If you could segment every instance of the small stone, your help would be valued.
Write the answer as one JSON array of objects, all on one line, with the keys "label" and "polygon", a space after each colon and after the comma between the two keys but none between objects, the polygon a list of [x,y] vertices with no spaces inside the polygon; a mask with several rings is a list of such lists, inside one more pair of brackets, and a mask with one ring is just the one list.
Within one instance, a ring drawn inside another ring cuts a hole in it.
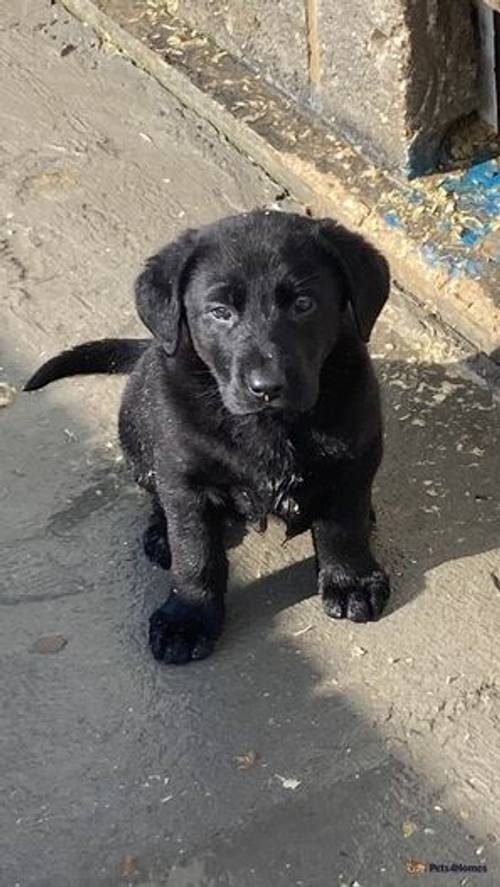
[{"label": "small stone", "polygon": [[14,402],[17,392],[14,387],[6,383],[0,383],[0,407],[6,407],[10,405]]},{"label": "small stone", "polygon": [[138,870],[137,859],[131,855],[125,855],[121,861],[119,865],[119,872],[122,877],[127,878],[132,876],[136,874]]},{"label": "small stone", "polygon": [[61,635],[54,635],[52,636],[45,636],[38,639],[32,647],[32,652],[43,654],[52,654],[59,653],[68,643],[67,639]]},{"label": "small stone", "polygon": [[60,56],[64,58],[76,50],[77,48],[74,44],[68,43],[62,48],[60,52]]}]

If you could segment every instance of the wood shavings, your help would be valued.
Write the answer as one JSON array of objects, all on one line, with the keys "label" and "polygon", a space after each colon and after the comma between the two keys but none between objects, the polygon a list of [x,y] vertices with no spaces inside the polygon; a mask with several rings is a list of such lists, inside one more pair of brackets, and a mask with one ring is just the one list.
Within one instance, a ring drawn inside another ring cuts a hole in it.
[{"label": "wood shavings", "polygon": [[403,836],[406,838],[410,838],[417,830],[418,832],[418,827],[416,823],[410,820],[404,820],[402,828]]},{"label": "wood shavings", "polygon": [[254,750],[250,750],[238,756],[237,755],[235,760],[238,762],[239,768],[241,770],[246,770],[251,768],[257,763],[258,759],[258,754]]},{"label": "wood shavings", "polygon": [[311,624],[309,624],[309,625],[296,631],[292,633],[294,637],[298,637],[306,633],[315,627]]},{"label": "wood shavings", "polygon": [[367,654],[368,651],[364,648],[360,646],[354,646],[351,651],[351,655],[354,657],[361,657]]},{"label": "wood shavings", "polygon": [[128,878],[134,876],[138,870],[137,859],[131,855],[126,855],[124,856],[119,865],[119,871],[120,875],[124,878]]},{"label": "wood shavings", "polygon": [[491,572],[491,578],[495,587],[499,592],[500,590],[500,579],[495,572]]}]

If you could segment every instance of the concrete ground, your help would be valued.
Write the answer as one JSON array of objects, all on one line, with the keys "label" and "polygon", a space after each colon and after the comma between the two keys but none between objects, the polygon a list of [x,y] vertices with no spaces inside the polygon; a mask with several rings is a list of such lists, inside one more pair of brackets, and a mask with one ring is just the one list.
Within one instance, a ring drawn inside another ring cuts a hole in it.
[{"label": "concrete ground", "polygon": [[[386,311],[373,346],[386,404],[387,452],[376,490],[379,553],[393,574],[393,598],[386,617],[373,626],[328,622],[315,595],[310,543],[306,536],[283,548],[281,528],[273,527],[264,538],[251,534],[233,554],[228,628],[213,659],[181,669],[161,667],[152,660],[146,645],[147,616],[166,593],[168,578],[145,561],[139,543],[148,505],[126,476],[116,444],[115,426],[121,381],[112,379],[67,380],[35,396],[0,389],[2,542],[1,551],[1,763],[0,882],[3,887],[147,887],[276,887],[400,887],[416,879],[406,870],[409,859],[457,870],[428,872],[425,884],[498,886],[500,882],[500,652],[500,435],[498,409],[489,392],[461,372],[452,349],[393,308]],[[85,338],[139,333],[131,296],[132,281],[144,257],[184,227],[257,205],[272,205],[281,196],[275,183],[149,79],[56,5],[38,0],[13,0],[3,5],[0,26],[1,104],[0,155],[1,381],[18,388],[43,357]]]}]

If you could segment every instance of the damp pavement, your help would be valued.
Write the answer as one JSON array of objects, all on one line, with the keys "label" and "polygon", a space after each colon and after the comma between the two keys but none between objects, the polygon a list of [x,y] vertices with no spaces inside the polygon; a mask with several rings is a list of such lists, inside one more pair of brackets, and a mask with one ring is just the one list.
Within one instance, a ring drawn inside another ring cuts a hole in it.
[{"label": "damp pavement", "polygon": [[168,576],[145,561],[139,542],[148,504],[127,476],[117,445],[115,429],[120,379],[66,380],[35,396],[19,393],[23,381],[42,359],[67,345],[95,336],[140,334],[131,297],[132,282],[143,259],[182,228],[255,206],[296,206],[265,173],[64,11],[41,0],[15,0],[1,9],[0,61],[2,81],[0,163],[2,320],[0,330],[0,495],[2,510],[1,576],[0,882],[3,887],[216,887],[289,887],[395,887],[416,882],[410,866],[430,868],[421,883],[496,887],[500,882],[500,755],[499,751],[500,515],[499,412],[490,392],[464,373],[448,343],[388,308],[372,346],[382,386],[387,426],[386,456],[376,487],[378,553],[393,575],[393,597],[385,618],[370,626],[329,622],[315,594],[311,546],[306,536],[282,547],[282,530],[274,525],[264,537],[250,533],[233,553],[228,626],[215,655],[205,662],[171,670],[153,662],[146,645],[147,616],[168,591]]}]

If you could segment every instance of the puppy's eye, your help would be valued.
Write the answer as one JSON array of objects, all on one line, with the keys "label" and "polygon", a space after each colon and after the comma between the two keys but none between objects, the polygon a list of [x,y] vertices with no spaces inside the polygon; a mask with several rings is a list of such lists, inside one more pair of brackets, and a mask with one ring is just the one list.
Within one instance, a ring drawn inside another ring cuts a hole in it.
[{"label": "puppy's eye", "polygon": [[298,315],[303,315],[311,313],[315,308],[316,304],[313,298],[309,296],[303,295],[297,297],[294,302],[293,305],[294,312]]},{"label": "puppy's eye", "polygon": [[210,309],[209,314],[215,319],[223,322],[227,322],[232,320],[234,316],[234,312],[228,306],[222,305],[216,305]]}]

